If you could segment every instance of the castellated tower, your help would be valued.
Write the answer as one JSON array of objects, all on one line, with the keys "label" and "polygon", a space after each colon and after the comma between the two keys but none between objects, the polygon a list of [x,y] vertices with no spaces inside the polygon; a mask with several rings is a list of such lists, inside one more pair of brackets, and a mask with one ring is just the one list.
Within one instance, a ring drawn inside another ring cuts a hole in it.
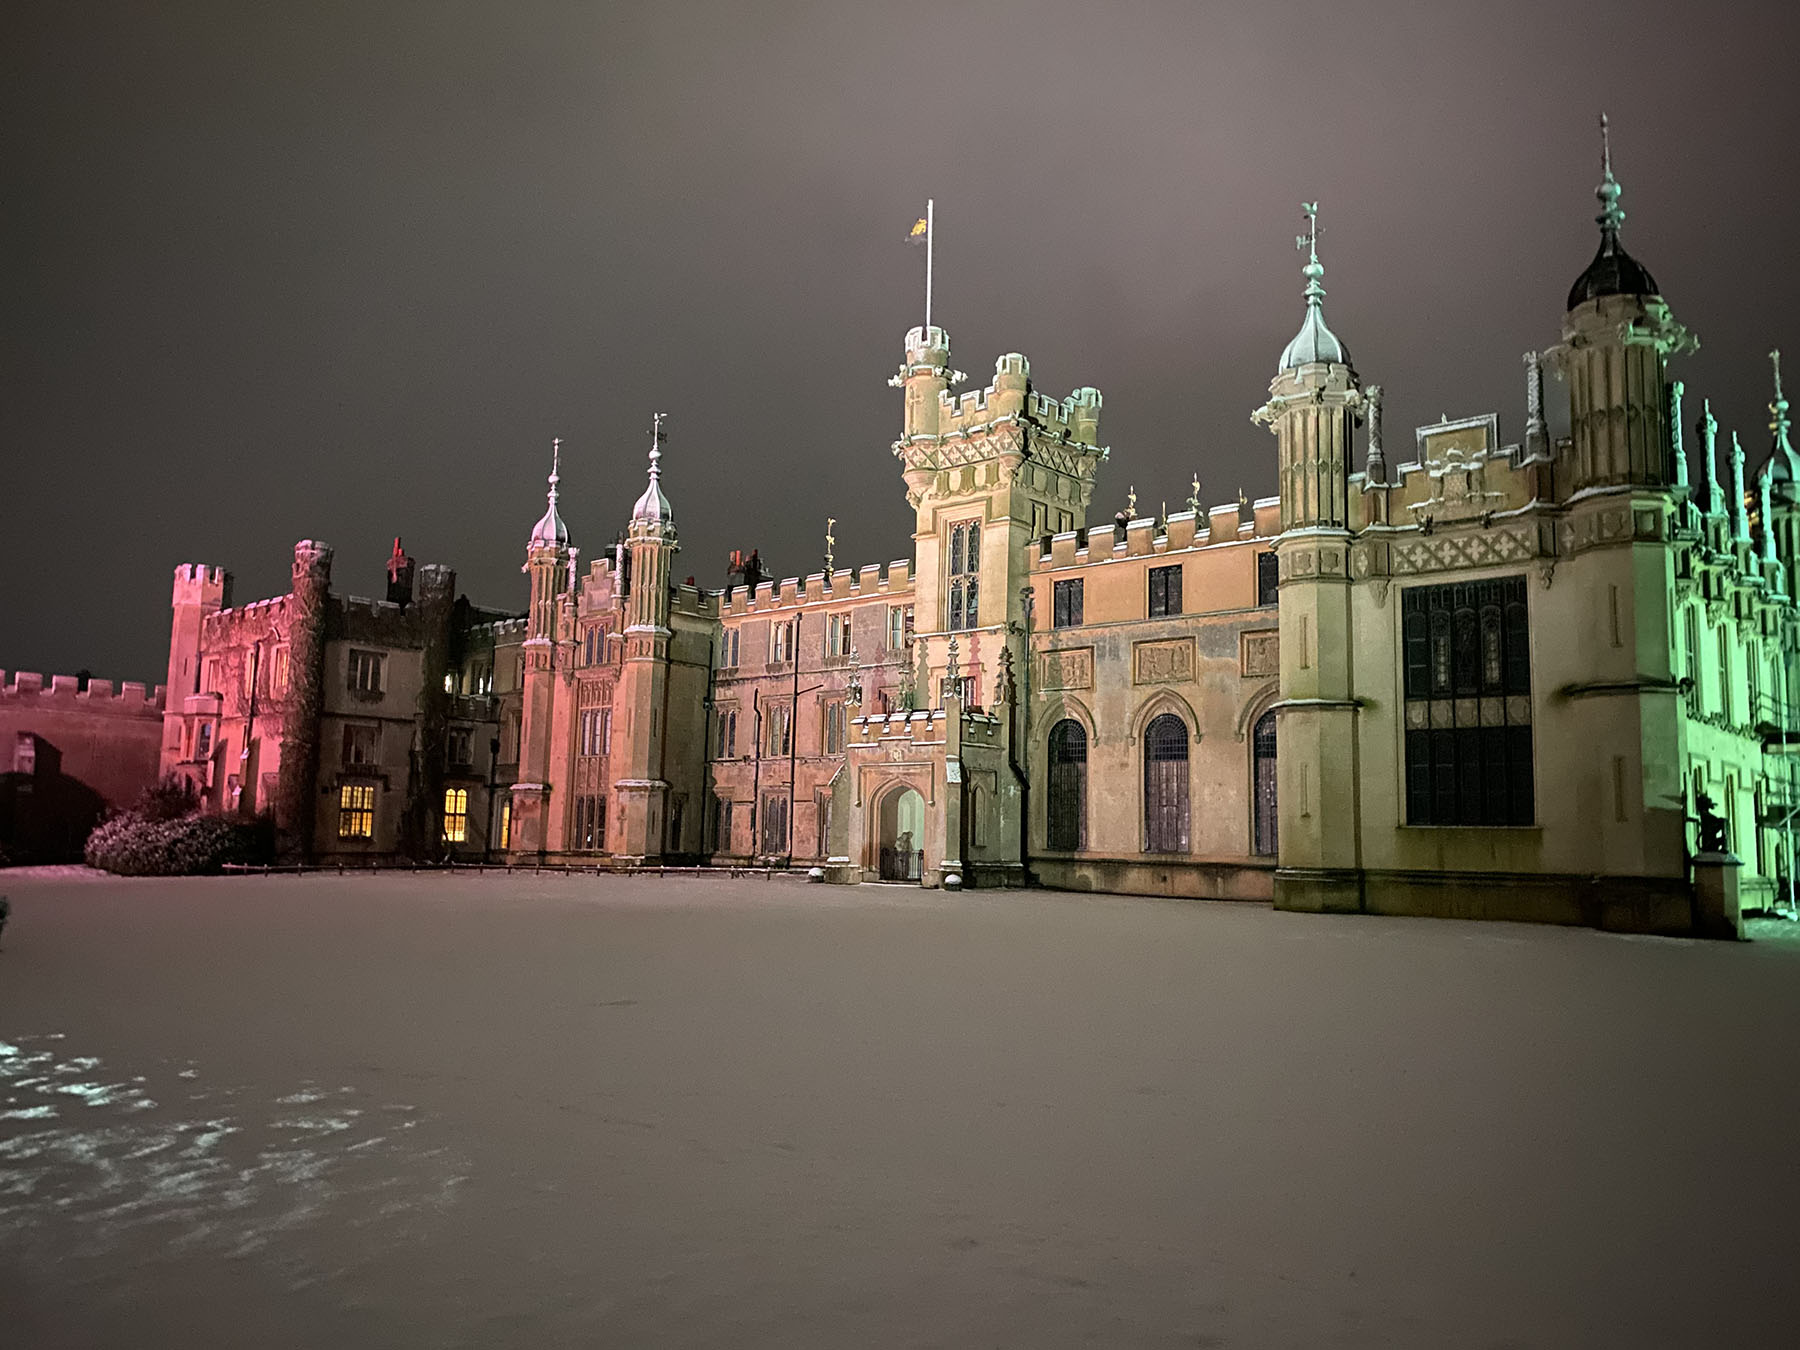
[{"label": "castellated tower", "polygon": [[294,549],[288,640],[289,648],[288,690],[282,725],[280,761],[276,805],[276,824],[283,851],[305,857],[312,852],[317,796],[327,611],[333,550],[327,543],[303,539]]},{"label": "castellated tower", "polygon": [[222,567],[187,563],[175,567],[172,596],[172,621],[160,773],[167,775],[181,758],[184,700],[198,691],[201,674],[200,652],[204,619],[230,604],[231,577]]},{"label": "castellated tower", "polygon": [[1307,251],[1304,322],[1281,356],[1268,401],[1251,415],[1277,436],[1282,532],[1276,544],[1279,581],[1280,679],[1278,790],[1281,812],[1275,894],[1278,907],[1360,909],[1358,792],[1353,679],[1348,476],[1353,434],[1367,403],[1347,348],[1328,327],[1322,309],[1324,270],[1317,257],[1316,204],[1306,207],[1311,229],[1298,243]]},{"label": "castellated tower", "polygon": [[561,596],[568,583],[571,561],[568,530],[557,510],[560,475],[560,440],[553,442],[553,468],[548,480],[547,509],[530,534],[524,571],[530,579],[530,597],[523,653],[524,668],[519,743],[518,779],[512,787],[511,846],[514,853],[541,853],[563,842],[549,837],[560,814],[549,801],[554,738],[556,661]]},{"label": "castellated tower", "polygon": [[661,413],[654,423],[646,490],[635,504],[628,527],[629,584],[624,613],[624,657],[614,704],[624,723],[614,731],[620,739],[614,785],[619,803],[614,852],[626,861],[656,860],[663,854],[668,812],[667,752],[672,564],[678,546],[671,506],[660,489]]},{"label": "castellated tower", "polygon": [[1001,650],[1012,643],[1015,666],[1024,669],[1022,587],[1033,551],[1047,536],[1084,526],[1098,468],[1109,453],[1097,444],[1101,394],[1086,386],[1057,401],[1033,391],[1027,357],[1013,352],[997,358],[992,385],[954,397],[949,391],[964,376],[950,369],[950,340],[944,329],[915,327],[906,334],[904,364],[889,383],[905,390],[904,435],[893,445],[915,513],[917,688],[935,689],[946,672],[949,634],[961,632],[959,669],[976,707],[990,704],[998,687]]}]

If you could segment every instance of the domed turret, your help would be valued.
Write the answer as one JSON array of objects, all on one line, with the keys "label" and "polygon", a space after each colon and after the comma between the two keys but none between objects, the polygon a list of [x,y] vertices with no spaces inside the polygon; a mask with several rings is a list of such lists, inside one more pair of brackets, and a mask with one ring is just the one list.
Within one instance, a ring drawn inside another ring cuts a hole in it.
[{"label": "domed turret", "polygon": [[653,442],[649,457],[648,485],[634,506],[631,518],[633,525],[653,525],[660,528],[672,525],[672,508],[659,487],[660,472],[659,463],[661,456],[660,445],[663,441],[662,422],[665,414],[657,413],[653,420]]},{"label": "domed turret", "polygon": [[1618,203],[1622,190],[1612,172],[1607,118],[1602,113],[1603,178],[1595,193],[1602,209],[1595,219],[1601,230],[1601,242],[1594,259],[1573,285],[1568,297],[1567,309],[1573,310],[1585,302],[1607,296],[1660,296],[1658,285],[1646,268],[1625,251],[1618,236],[1626,215]]},{"label": "domed turret", "polygon": [[534,527],[527,548],[566,547],[569,541],[569,533],[557,510],[560,456],[560,438],[554,438],[553,443],[553,467],[548,479],[547,510]]},{"label": "domed turret", "polygon": [[1310,227],[1307,235],[1297,237],[1297,246],[1308,250],[1309,258],[1302,271],[1308,282],[1304,292],[1307,308],[1301,329],[1281,354],[1277,372],[1293,370],[1309,364],[1328,363],[1350,367],[1352,363],[1348,349],[1326,324],[1322,311],[1322,299],[1326,293],[1321,284],[1324,269],[1317,255],[1316,203],[1305,205]]}]

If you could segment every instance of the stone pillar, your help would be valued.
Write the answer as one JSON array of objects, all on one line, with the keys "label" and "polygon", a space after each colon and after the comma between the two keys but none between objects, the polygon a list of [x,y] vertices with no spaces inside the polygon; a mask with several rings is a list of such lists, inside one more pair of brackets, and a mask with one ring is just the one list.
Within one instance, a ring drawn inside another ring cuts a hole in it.
[{"label": "stone pillar", "polygon": [[314,852],[314,827],[317,810],[321,715],[323,710],[324,666],[332,548],[326,543],[305,539],[296,544],[293,558],[288,637],[289,652],[288,687],[282,721],[281,757],[276,804],[277,845],[284,856],[307,858]]},{"label": "stone pillar", "polygon": [[1744,940],[1744,928],[1739,903],[1739,873],[1743,862],[1734,855],[1708,852],[1696,855],[1693,860],[1694,884],[1694,931],[1697,936],[1728,940]]}]

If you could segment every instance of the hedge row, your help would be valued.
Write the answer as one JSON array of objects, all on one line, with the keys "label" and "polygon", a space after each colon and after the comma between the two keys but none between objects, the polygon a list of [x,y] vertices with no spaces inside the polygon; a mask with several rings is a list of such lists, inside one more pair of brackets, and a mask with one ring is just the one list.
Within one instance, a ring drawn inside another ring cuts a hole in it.
[{"label": "hedge row", "polygon": [[128,811],[102,823],[89,835],[84,856],[89,866],[125,876],[162,876],[218,873],[226,863],[259,864],[270,862],[273,852],[273,830],[268,820],[244,821],[216,815],[197,814],[162,820],[138,811]]}]

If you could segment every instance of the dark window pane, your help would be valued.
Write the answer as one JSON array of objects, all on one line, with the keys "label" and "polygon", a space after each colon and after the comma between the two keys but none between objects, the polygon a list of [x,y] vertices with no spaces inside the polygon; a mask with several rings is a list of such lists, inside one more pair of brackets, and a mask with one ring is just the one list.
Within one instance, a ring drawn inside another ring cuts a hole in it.
[{"label": "dark window pane", "polygon": [[1054,850],[1076,851],[1085,847],[1085,795],[1087,744],[1085,729],[1072,719],[1064,719],[1053,726],[1049,740],[1049,778],[1047,847]]},{"label": "dark window pane", "polygon": [[1258,596],[1257,603],[1260,607],[1277,604],[1278,588],[1278,557],[1272,552],[1259,553],[1257,560],[1257,578]]},{"label": "dark window pane", "polygon": [[1260,717],[1255,725],[1253,736],[1254,849],[1258,855],[1273,856],[1278,852],[1278,824],[1276,775],[1277,767],[1277,737],[1275,713],[1271,710]]},{"label": "dark window pane", "polygon": [[1182,612],[1181,595],[1181,567],[1178,565],[1151,569],[1149,575],[1148,613],[1151,618],[1178,615]]},{"label": "dark window pane", "polygon": [[1145,847],[1148,852],[1186,852],[1188,837],[1188,740],[1186,725],[1174,714],[1162,714],[1151,721],[1144,735],[1145,813]]}]

